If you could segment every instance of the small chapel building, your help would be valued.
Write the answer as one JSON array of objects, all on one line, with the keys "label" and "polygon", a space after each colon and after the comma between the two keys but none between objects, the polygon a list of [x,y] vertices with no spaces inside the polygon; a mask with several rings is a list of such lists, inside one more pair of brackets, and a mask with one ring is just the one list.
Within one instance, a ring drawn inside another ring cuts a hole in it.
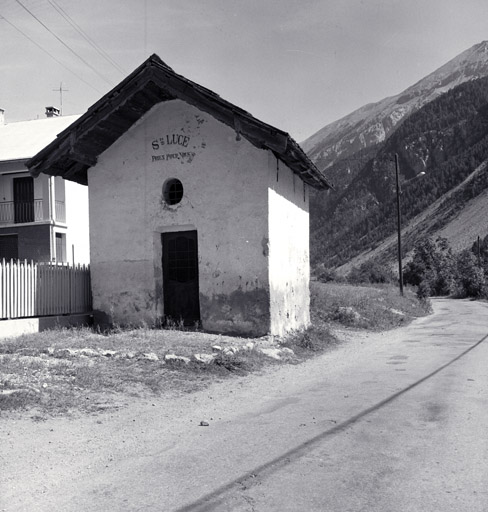
[{"label": "small chapel building", "polygon": [[27,163],[33,176],[46,173],[89,186],[90,254],[92,289],[94,310],[110,322],[124,325],[170,321],[201,325],[205,330],[247,335],[282,334],[309,326],[309,198],[310,188],[327,189],[331,185],[288,134],[261,121],[207,89],[177,74],[156,55],[153,55]]}]

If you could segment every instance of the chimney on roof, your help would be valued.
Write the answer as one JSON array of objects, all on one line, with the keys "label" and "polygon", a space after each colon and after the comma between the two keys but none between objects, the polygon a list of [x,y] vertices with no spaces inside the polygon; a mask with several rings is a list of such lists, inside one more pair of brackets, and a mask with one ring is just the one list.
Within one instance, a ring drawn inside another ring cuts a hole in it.
[{"label": "chimney on roof", "polygon": [[60,116],[60,110],[52,106],[49,106],[45,107],[45,113],[46,117],[50,118],[52,117],[56,117]]},{"label": "chimney on roof", "polygon": [[4,117],[5,112],[3,108],[2,110],[0,107],[0,125],[6,124],[5,123],[5,115]]}]

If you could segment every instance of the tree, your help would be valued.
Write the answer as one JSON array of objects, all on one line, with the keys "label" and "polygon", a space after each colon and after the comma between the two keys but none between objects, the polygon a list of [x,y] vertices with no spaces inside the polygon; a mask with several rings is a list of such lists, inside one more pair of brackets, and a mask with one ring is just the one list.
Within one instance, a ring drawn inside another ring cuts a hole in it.
[{"label": "tree", "polygon": [[404,273],[404,283],[420,287],[419,292],[424,296],[432,295],[436,296],[449,294],[453,291],[454,275],[454,257],[447,240],[439,237],[434,241],[431,239],[422,239],[415,245],[412,260],[405,266]]},{"label": "tree", "polygon": [[477,258],[471,251],[466,249],[466,250],[460,252],[456,259],[456,274],[455,278],[456,286],[456,295],[463,297],[481,297],[486,295],[486,282],[483,268],[478,265]]}]

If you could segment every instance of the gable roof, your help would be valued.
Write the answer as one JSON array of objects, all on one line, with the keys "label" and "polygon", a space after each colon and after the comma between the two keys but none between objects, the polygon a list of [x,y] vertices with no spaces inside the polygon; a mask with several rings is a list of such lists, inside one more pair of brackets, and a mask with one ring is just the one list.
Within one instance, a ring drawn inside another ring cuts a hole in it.
[{"label": "gable roof", "polygon": [[70,116],[46,118],[4,124],[0,124],[0,162],[10,161],[25,160],[32,157],[48,144],[56,138],[56,135],[62,131],[74,121],[80,117],[76,115]]},{"label": "gable roof", "polygon": [[180,99],[206,112],[225,124],[233,128],[255,146],[262,149],[269,149],[305,182],[315,188],[322,189],[331,188],[329,182],[311,161],[300,147],[287,133],[260,121],[244,110],[224,100],[215,93],[177,74],[157,56],[153,54],[117,86],[88,109],[86,113],[66,129],[50,144],[29,160],[26,164],[33,176],[38,176],[41,172],[61,177],[87,185],[87,169],[96,164],[98,156],[109,147],[137,121],[156,104],[169,100]]}]

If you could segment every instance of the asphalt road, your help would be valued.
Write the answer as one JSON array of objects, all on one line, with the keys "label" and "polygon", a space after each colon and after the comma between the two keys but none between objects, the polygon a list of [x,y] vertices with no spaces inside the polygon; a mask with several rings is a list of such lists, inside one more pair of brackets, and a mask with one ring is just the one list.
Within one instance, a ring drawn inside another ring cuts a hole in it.
[{"label": "asphalt road", "polygon": [[[24,491],[34,499],[23,501],[13,492],[11,507],[5,502],[3,510],[122,511],[281,511],[468,512],[488,511],[488,304],[468,301],[434,300],[435,313],[402,329],[380,334],[357,334],[335,351],[301,365],[281,369],[270,374],[219,383],[207,391],[169,402],[127,410],[96,426],[94,422],[73,428],[72,435],[79,437],[92,428],[92,440],[99,449],[87,454],[73,441],[71,463],[42,493],[25,479]],[[43,468],[39,455],[40,469],[49,480],[49,468]],[[208,420],[209,427],[199,427],[199,420]]]}]

